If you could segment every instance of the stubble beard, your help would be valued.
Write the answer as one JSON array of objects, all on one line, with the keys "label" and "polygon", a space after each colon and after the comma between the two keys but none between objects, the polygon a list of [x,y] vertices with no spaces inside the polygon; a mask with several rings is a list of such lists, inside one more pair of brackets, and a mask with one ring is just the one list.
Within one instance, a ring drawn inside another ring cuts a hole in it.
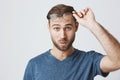
[{"label": "stubble beard", "polygon": [[[75,34],[73,37],[69,42],[69,43],[66,44],[68,45],[64,46],[60,46],[58,43],[57,45],[57,41],[56,43],[55,41],[52,37],[52,41],[55,47],[61,51],[66,51],[70,49],[71,48],[75,38]],[[68,41],[65,37],[64,39],[61,40],[64,41],[68,42]]]}]

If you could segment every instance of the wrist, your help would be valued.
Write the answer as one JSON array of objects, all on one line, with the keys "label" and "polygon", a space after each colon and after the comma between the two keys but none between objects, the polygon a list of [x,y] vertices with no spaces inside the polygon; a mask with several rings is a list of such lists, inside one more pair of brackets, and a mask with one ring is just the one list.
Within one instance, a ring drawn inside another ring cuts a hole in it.
[{"label": "wrist", "polygon": [[100,24],[96,21],[95,21],[91,23],[88,28],[90,31],[96,30],[99,26],[100,28]]}]

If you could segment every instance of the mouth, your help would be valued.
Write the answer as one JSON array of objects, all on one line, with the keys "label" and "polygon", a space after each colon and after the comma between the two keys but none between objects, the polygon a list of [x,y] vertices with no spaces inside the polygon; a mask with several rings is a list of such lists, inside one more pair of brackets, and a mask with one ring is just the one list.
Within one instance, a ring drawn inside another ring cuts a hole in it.
[{"label": "mouth", "polygon": [[60,43],[62,45],[66,45],[67,43],[67,41],[65,41],[61,40]]}]

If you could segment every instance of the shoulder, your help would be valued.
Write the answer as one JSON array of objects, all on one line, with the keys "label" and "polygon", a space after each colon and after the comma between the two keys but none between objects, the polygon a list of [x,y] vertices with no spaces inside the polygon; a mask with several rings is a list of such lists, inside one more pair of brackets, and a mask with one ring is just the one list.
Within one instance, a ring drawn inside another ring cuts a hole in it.
[{"label": "shoulder", "polygon": [[78,54],[80,58],[82,57],[88,59],[99,59],[103,57],[104,55],[95,51],[96,50],[84,51],[83,51],[76,49],[77,56]]},{"label": "shoulder", "polygon": [[75,49],[75,52],[82,55],[96,55],[94,54],[98,55],[102,55],[102,54],[95,51],[96,50],[85,51],[77,49]]},{"label": "shoulder", "polygon": [[104,55],[101,53],[97,52],[93,50],[90,51],[89,52],[88,50],[87,55],[92,57],[94,58],[97,57],[95,58],[101,57],[101,59]]},{"label": "shoulder", "polygon": [[34,63],[42,62],[47,56],[49,52],[50,51],[45,51],[47,52],[44,52],[30,59],[29,62]]}]

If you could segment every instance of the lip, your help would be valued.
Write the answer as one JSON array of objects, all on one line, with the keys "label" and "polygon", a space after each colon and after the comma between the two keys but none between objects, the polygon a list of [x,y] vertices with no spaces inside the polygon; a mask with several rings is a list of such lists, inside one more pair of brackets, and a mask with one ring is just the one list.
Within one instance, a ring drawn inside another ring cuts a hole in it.
[{"label": "lip", "polygon": [[66,42],[60,42],[60,44],[66,44]]},{"label": "lip", "polygon": [[60,41],[61,46],[62,45],[66,45],[67,42],[65,41]]}]

